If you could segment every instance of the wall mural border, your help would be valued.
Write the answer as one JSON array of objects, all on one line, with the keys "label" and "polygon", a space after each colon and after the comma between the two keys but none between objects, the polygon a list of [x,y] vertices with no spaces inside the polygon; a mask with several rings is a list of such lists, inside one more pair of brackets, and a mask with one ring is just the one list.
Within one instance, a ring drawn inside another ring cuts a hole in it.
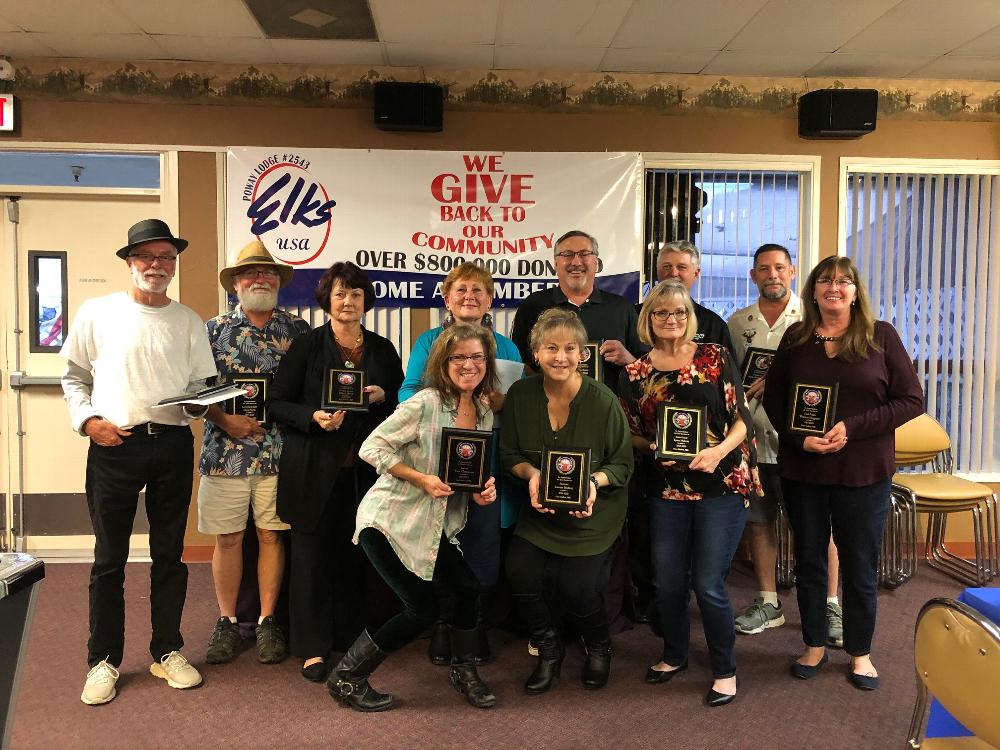
[{"label": "wall mural border", "polygon": [[991,81],[855,78],[777,78],[659,74],[465,70],[352,66],[248,65],[165,61],[129,62],[89,59],[32,58],[15,60],[16,74],[13,93],[22,97],[82,101],[132,101],[218,105],[250,105],[360,108],[370,103],[373,84],[378,81],[425,81],[443,85],[447,110],[492,110],[584,113],[627,110],[678,115],[718,111],[793,118],[799,95],[819,88],[874,88],[879,90],[879,116],[904,119],[987,121],[1000,120],[1000,83]]}]

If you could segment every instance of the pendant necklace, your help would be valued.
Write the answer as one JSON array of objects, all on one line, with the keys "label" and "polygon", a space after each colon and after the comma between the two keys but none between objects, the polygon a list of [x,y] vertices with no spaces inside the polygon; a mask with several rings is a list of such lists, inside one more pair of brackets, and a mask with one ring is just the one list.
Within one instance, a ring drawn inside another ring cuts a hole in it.
[{"label": "pendant necklace", "polygon": [[354,348],[349,349],[343,346],[335,335],[335,342],[339,349],[344,360],[345,367],[351,369],[355,368],[354,360],[358,358],[356,355],[362,347],[362,335],[360,332],[356,339]]},{"label": "pendant necklace", "polygon": [[841,340],[842,336],[826,336],[816,332],[814,334],[815,338],[820,341],[827,342],[835,342]]}]

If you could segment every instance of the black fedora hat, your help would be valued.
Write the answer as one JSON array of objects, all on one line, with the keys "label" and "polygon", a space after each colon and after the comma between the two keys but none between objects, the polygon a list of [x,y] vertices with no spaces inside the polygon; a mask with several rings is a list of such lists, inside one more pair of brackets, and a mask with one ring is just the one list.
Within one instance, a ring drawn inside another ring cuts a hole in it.
[{"label": "black fedora hat", "polygon": [[186,240],[174,237],[168,225],[160,219],[151,218],[140,221],[128,229],[128,244],[115,253],[119,258],[126,259],[135,247],[144,243],[159,240],[170,242],[176,249],[178,253],[182,252],[189,244]]}]

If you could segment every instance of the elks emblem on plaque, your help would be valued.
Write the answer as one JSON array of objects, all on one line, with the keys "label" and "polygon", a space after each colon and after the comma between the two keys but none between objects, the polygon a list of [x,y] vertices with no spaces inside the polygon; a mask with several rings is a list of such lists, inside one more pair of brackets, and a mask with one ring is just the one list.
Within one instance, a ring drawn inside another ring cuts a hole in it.
[{"label": "elks emblem on plaque", "polygon": [[817,389],[808,389],[803,392],[802,399],[804,403],[810,406],[815,406],[821,402],[822,398],[822,394]]},{"label": "elks emblem on plaque", "polygon": [[456,454],[463,459],[469,459],[476,455],[476,448],[471,442],[461,442],[456,447]]},{"label": "elks emblem on plaque", "polygon": [[672,423],[679,429],[685,429],[691,425],[692,421],[692,416],[686,412],[675,412],[672,416]]},{"label": "elks emblem on plaque", "polygon": [[561,474],[570,474],[574,469],[576,464],[574,458],[567,456],[559,456],[555,462],[555,469]]}]

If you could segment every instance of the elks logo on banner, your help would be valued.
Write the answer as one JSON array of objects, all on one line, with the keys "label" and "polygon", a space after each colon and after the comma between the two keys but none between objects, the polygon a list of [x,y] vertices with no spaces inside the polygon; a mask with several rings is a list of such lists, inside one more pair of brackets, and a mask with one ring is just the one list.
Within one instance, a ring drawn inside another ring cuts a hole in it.
[{"label": "elks logo on banner", "polygon": [[292,283],[281,292],[283,304],[313,305],[313,291],[318,276],[335,261],[354,261],[374,283],[379,306],[440,307],[440,281],[454,267],[469,260],[486,268],[495,282],[494,306],[515,306],[530,293],[556,284],[553,251],[557,236],[570,229],[581,229],[597,237],[600,247],[598,286],[637,300],[641,257],[641,161],[637,153],[526,153],[345,150],[272,150],[256,148],[230,148],[227,163],[227,257],[234,258],[240,248],[257,236],[276,259],[297,268]]}]

